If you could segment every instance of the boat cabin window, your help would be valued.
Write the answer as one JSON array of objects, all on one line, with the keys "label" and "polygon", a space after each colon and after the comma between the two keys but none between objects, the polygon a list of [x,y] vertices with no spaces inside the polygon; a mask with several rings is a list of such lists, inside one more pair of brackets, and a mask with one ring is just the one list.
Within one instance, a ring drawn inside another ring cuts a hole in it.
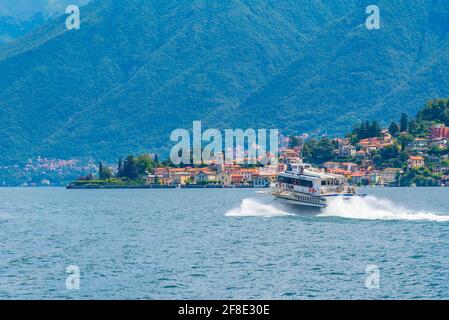
[{"label": "boat cabin window", "polygon": [[279,182],[282,183],[290,184],[303,187],[312,188],[313,186],[313,182],[308,180],[300,179],[293,178],[280,176],[278,179]]},{"label": "boat cabin window", "polygon": [[321,181],[321,185],[324,186],[338,186],[342,184],[342,182],[338,179],[325,179]]}]

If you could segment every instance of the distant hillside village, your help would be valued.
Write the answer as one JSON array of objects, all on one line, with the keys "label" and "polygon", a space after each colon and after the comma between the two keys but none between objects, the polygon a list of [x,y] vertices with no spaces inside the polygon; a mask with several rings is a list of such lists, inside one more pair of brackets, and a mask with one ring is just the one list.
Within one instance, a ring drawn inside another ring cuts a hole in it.
[{"label": "distant hillside village", "polygon": [[82,178],[76,183],[80,185],[105,184],[116,185],[133,183],[157,186],[224,187],[266,187],[276,182],[278,174],[286,170],[289,164],[301,158],[321,168],[325,171],[346,176],[351,184],[361,186],[375,185],[380,186],[449,186],[449,109],[448,100],[440,100],[430,101],[423,110],[419,112],[416,118],[410,119],[406,114],[402,114],[398,122],[392,122],[388,128],[382,129],[376,121],[366,121],[357,126],[345,138],[336,138],[322,137],[318,139],[307,139],[303,136],[291,136],[285,139],[286,146],[281,149],[278,163],[264,166],[256,166],[229,164],[211,162],[196,166],[178,167],[171,165],[169,161],[159,163],[156,155],[128,156],[124,161],[120,160],[116,168],[105,167],[100,163],[98,180],[92,175]]},{"label": "distant hillside village", "polygon": [[67,184],[67,182],[72,181],[82,175],[94,174],[98,169],[97,164],[91,161],[52,159],[38,156],[37,158],[28,159],[23,163],[11,165],[0,165],[0,187],[17,186],[32,187],[61,186]]}]

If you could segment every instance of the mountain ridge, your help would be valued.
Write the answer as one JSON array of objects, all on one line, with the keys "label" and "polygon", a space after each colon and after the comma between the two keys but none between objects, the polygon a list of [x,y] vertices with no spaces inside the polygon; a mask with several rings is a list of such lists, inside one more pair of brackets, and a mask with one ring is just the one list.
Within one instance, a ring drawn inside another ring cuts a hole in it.
[{"label": "mountain ridge", "polygon": [[[173,4],[158,0],[152,2],[95,0],[83,8],[81,30],[69,31],[64,28],[64,17],[60,17],[21,40],[7,46],[0,56],[0,108],[3,112],[0,120],[7,125],[0,129],[0,152],[4,155],[0,162],[15,161],[37,155],[62,158],[79,157],[112,160],[124,154],[154,151],[166,154],[171,144],[169,138],[171,130],[178,128],[190,128],[193,120],[202,120],[205,127],[225,128],[276,127],[286,132],[340,133],[366,117],[388,121],[397,113],[394,103],[411,113],[421,108],[420,95],[429,99],[447,95],[448,77],[431,77],[425,71],[443,69],[448,55],[437,48],[446,48],[445,23],[428,21],[433,12],[445,12],[449,7],[444,1],[436,1],[432,6],[421,0],[405,3],[398,1],[380,1],[382,29],[369,31],[364,26],[368,1],[277,1],[259,2],[243,0],[226,2],[184,1]],[[416,81],[419,85],[409,82],[417,69],[423,70]],[[429,62],[428,68],[415,62],[420,57]],[[412,17],[396,13],[400,7],[411,13]],[[403,101],[408,95],[414,99],[410,105]],[[397,87],[397,83],[404,83],[404,88]],[[392,94],[394,88],[401,92]]]},{"label": "mountain ridge", "polygon": [[29,0],[0,0],[0,46],[14,41],[24,36],[29,34],[51,20],[66,13],[65,9],[68,5],[73,4],[81,6],[86,4],[90,0],[35,0],[30,4]]},{"label": "mountain ridge", "polygon": [[32,0],[32,2],[29,0],[0,0],[0,16],[10,16],[16,18],[20,20],[27,20],[39,13],[47,17],[55,15],[61,15],[65,13],[65,8],[69,5],[77,5],[82,6],[88,3],[90,0]]}]

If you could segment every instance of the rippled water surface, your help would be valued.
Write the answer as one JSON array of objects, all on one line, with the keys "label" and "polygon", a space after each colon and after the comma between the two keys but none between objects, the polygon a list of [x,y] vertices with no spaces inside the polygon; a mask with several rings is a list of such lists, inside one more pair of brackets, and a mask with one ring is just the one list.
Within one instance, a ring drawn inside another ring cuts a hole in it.
[{"label": "rippled water surface", "polygon": [[[126,299],[335,299],[449,298],[449,189],[366,189],[369,197],[349,203],[336,201],[324,212],[304,212],[278,204],[252,190],[90,190],[40,189],[0,189],[0,298]],[[71,265],[80,267],[80,290],[66,290],[66,268]],[[366,288],[366,267],[376,265],[380,271],[380,288],[372,290]]]}]

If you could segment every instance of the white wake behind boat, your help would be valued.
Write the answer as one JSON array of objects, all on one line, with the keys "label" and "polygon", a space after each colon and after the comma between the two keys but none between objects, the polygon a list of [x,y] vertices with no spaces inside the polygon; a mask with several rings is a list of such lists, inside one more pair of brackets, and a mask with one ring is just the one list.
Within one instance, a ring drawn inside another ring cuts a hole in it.
[{"label": "white wake behind boat", "polygon": [[276,186],[265,192],[265,193],[273,196],[277,199],[287,203],[306,207],[323,208],[327,206],[330,199],[334,199],[338,197],[348,200],[354,197],[363,197],[367,195],[358,194],[356,187],[349,184],[344,176],[328,173],[315,168],[308,164],[304,164],[300,159],[297,163],[290,164],[288,170],[280,174]]}]

